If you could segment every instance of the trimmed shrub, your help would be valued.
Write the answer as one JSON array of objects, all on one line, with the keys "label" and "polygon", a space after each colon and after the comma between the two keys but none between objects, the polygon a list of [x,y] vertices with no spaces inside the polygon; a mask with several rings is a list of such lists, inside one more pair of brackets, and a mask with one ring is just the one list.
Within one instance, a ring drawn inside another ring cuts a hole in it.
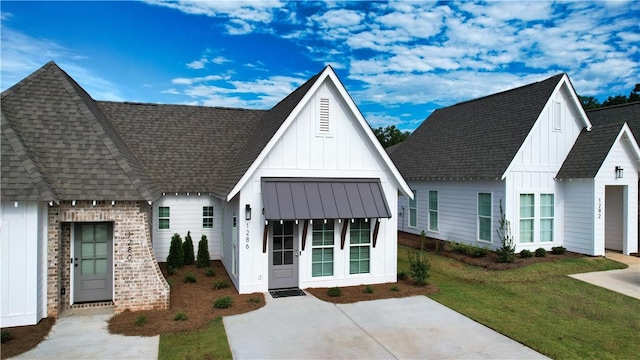
[{"label": "trimmed shrub", "polygon": [[465,254],[471,253],[469,252],[471,251],[470,248],[471,246],[464,243],[451,242],[451,249],[454,253]]},{"label": "trimmed shrub", "polygon": [[3,329],[1,330],[0,331],[0,342],[3,343],[7,342],[7,341],[11,340],[11,335],[9,331],[10,330]]},{"label": "trimmed shrub", "polygon": [[228,288],[229,286],[228,282],[225,280],[216,280],[213,285],[214,289],[219,289]]},{"label": "trimmed shrub", "polygon": [[364,290],[364,293],[369,294],[375,293],[374,292],[374,290],[372,286],[366,286]]},{"label": "trimmed shrub", "polygon": [[184,282],[187,283],[196,283],[196,277],[194,273],[190,272],[189,272],[185,275],[184,280]]},{"label": "trimmed shrub", "polygon": [[398,273],[397,274],[397,279],[400,281],[402,281],[406,279],[407,278],[407,274],[403,271],[402,271]]},{"label": "trimmed shrub", "polygon": [[408,256],[409,264],[411,276],[413,280],[414,284],[419,286],[427,284],[428,273],[430,266],[427,256],[424,250],[424,242],[426,234],[423,230],[421,233],[421,249],[418,251],[409,251]]},{"label": "trimmed shrub", "polygon": [[184,249],[182,244],[182,240],[179,234],[175,233],[172,237],[171,240],[169,254],[166,260],[167,262],[167,269],[171,268],[176,269],[182,268],[184,264]]},{"label": "trimmed shrub", "polygon": [[523,258],[529,258],[533,256],[533,253],[529,250],[525,249],[520,252],[520,257]]},{"label": "trimmed shrub", "polygon": [[174,321],[186,321],[188,318],[186,314],[187,313],[181,312],[177,312],[174,316]]},{"label": "trimmed shrub", "polygon": [[216,275],[215,270],[210,267],[206,268],[205,267],[204,273],[207,277],[211,277]]},{"label": "trimmed shrub", "polygon": [[210,256],[208,248],[208,241],[206,235],[202,235],[200,242],[199,240],[196,266],[199,268],[205,268],[210,266]]},{"label": "trimmed shrub", "polygon": [[535,257],[545,257],[547,252],[546,251],[544,248],[539,248],[535,250]]},{"label": "trimmed shrub", "polygon": [[390,290],[395,292],[399,292],[400,290],[400,288],[398,286],[394,285],[390,287]]},{"label": "trimmed shrub", "polygon": [[338,287],[333,287],[328,289],[327,293],[329,297],[340,297],[342,294],[342,290]]},{"label": "trimmed shrub", "polygon": [[227,296],[226,296],[216,300],[214,303],[214,308],[221,309],[223,309],[231,307],[233,303],[233,299],[231,297]]},{"label": "trimmed shrub", "polygon": [[183,244],[184,260],[184,265],[195,265],[194,248],[192,238],[190,234],[190,231],[188,231],[187,235]]},{"label": "trimmed shrub", "polygon": [[261,302],[261,298],[259,297],[250,297],[247,301],[250,303],[260,304]]},{"label": "trimmed shrub", "polygon": [[471,246],[469,250],[469,255],[475,258],[486,257],[489,251],[488,248],[484,247],[475,246]]},{"label": "trimmed shrub", "polygon": [[552,247],[551,252],[553,254],[558,255],[562,255],[566,253],[566,248],[562,246],[558,246],[556,247]]},{"label": "trimmed shrub", "polygon": [[139,327],[143,326],[147,319],[145,315],[139,315],[134,322],[134,325]]}]

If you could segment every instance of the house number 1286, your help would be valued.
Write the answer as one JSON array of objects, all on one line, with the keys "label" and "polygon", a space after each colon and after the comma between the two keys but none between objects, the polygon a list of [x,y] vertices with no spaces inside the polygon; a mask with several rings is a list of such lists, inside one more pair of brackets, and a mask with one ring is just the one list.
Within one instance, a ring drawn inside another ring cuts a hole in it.
[{"label": "house number 1286", "polygon": [[[245,239],[246,245],[245,244],[246,249],[249,249],[250,247],[249,242],[250,244],[250,232],[248,228],[247,228],[246,233]],[[247,227],[249,226],[248,222],[247,224]]]}]

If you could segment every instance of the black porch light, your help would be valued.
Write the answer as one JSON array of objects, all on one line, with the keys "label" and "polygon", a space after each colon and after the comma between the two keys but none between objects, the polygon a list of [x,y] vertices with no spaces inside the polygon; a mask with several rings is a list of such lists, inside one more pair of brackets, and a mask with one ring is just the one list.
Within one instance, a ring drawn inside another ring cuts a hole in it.
[{"label": "black porch light", "polygon": [[623,171],[624,171],[622,167],[620,166],[616,166],[615,169],[615,175],[616,179],[620,179],[623,178]]}]

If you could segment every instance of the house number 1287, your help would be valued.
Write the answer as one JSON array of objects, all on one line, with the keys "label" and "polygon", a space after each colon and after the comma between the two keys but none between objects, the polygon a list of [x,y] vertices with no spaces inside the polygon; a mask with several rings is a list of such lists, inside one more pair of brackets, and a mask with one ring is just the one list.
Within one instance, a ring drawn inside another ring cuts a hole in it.
[{"label": "house number 1287", "polygon": [[250,248],[250,244],[249,246],[250,240],[250,232],[248,228],[249,224],[247,222],[247,227],[245,239],[246,244],[245,246],[247,250]]}]

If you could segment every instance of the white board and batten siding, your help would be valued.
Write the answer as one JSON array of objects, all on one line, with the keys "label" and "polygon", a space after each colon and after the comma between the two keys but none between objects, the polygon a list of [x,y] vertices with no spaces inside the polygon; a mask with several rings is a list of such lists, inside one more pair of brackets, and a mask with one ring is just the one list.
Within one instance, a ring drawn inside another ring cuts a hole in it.
[{"label": "white board and batten siding", "polygon": [[[397,215],[399,223],[398,228],[402,231],[419,235],[423,229],[428,237],[455,242],[461,242],[482,247],[495,248],[501,245],[495,230],[499,227],[500,211],[500,200],[504,201],[504,181],[408,181],[409,185],[416,193],[417,219],[417,227],[409,227],[409,199],[405,196],[400,197]],[[491,242],[479,241],[478,230],[478,193],[492,193],[492,222]],[[429,200],[428,195],[429,191],[437,191],[438,203],[438,220],[437,231],[430,230],[429,217]]]},{"label": "white board and batten siding", "polygon": [[2,201],[0,215],[1,222],[0,237],[0,285],[2,289],[0,303],[0,323],[1,327],[7,327],[37,324],[40,319],[46,317],[46,271],[47,267],[46,260],[47,203]]},{"label": "white board and batten siding", "polygon": [[[206,235],[208,240],[209,252],[211,259],[220,259],[221,223],[221,204],[220,200],[211,196],[205,195],[190,194],[188,197],[186,194],[167,194],[153,203],[153,233],[152,237],[154,253],[158,262],[165,262],[169,252],[171,237],[176,233],[180,234],[183,241],[190,230],[194,248],[194,255],[197,255],[198,244],[202,235]],[[213,223],[213,229],[203,228],[203,206],[213,206],[214,210]],[[169,207],[170,211],[169,222],[170,226],[169,229],[159,229],[159,207]]]},{"label": "white board and batten siding", "polygon": [[[329,277],[311,277],[311,225],[309,225],[305,250],[299,254],[298,265],[299,287],[347,286],[368,283],[382,283],[396,280],[397,229],[395,215],[399,185],[354,115],[332,82],[328,80],[322,83],[280,138],[239,192],[239,208],[243,212],[246,203],[252,206],[252,220],[246,221],[242,212],[238,222],[240,238],[239,254],[241,265],[238,288],[240,293],[262,292],[269,289],[269,252],[262,253],[262,243],[265,220],[262,211],[261,179],[266,177],[307,178],[371,178],[380,179],[392,219],[381,219],[376,248],[371,248],[370,274],[349,275],[349,237],[348,232],[344,249],[340,249],[340,233],[343,224],[335,223],[336,235],[334,239],[334,275]],[[304,221],[299,221],[297,234],[301,234]],[[328,110],[328,121],[323,113]]]},{"label": "white board and batten siding", "polygon": [[[594,229],[595,238],[593,255],[604,255],[605,247],[621,251],[625,254],[633,253],[638,251],[638,172],[640,168],[631,147],[627,134],[623,134],[613,145],[604,161],[595,178],[594,187],[596,209]],[[621,249],[615,245],[615,239],[613,244],[605,240],[608,234],[605,232],[606,216],[605,210],[608,205],[621,207],[617,211],[613,211],[610,215],[620,212],[623,216],[621,229],[614,230],[609,236],[616,236],[615,232],[624,239]],[[605,196],[609,187],[612,196],[617,191],[622,193],[622,204],[619,198]],[[623,167],[623,179],[616,178],[615,171],[616,166]],[[602,203],[600,212],[598,212],[598,205]]]},{"label": "white board and batten siding", "polygon": [[563,216],[564,220],[563,245],[569,251],[585,254],[594,255],[594,226],[599,210],[604,215],[604,203],[598,204],[594,201],[594,179],[574,179],[564,181],[564,211]]}]

